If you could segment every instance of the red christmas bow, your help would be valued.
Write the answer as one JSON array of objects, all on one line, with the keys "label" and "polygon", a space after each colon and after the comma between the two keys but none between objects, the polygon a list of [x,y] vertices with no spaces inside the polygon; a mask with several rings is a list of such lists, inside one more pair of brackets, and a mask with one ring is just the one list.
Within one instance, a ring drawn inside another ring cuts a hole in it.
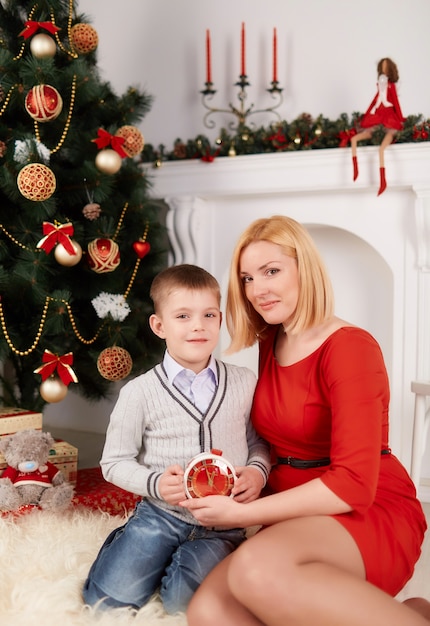
[{"label": "red christmas bow", "polygon": [[125,143],[125,138],[113,135],[101,128],[98,131],[98,138],[92,140],[97,146],[100,149],[104,148],[110,145],[119,155],[122,159],[128,156],[121,146]]},{"label": "red christmas bow", "polygon": [[75,255],[76,251],[70,238],[74,233],[74,229],[71,223],[64,224],[57,226],[48,222],[43,222],[43,233],[45,236],[38,242],[37,247],[44,249],[47,254],[54,248],[57,243],[61,243],[67,252],[71,255]]},{"label": "red christmas bow", "polygon": [[357,134],[357,132],[355,128],[353,128],[348,130],[339,132],[338,138],[340,139],[339,148],[346,147],[349,142],[351,138]]},{"label": "red christmas bow", "polygon": [[418,128],[414,125],[413,132],[413,139],[415,140],[419,139],[426,140],[428,139],[429,134],[425,129],[424,127]]},{"label": "red christmas bow", "polygon": [[56,26],[51,22],[25,21],[25,28],[19,35],[27,39],[37,32],[41,28],[47,30],[50,34],[54,35],[60,28]]},{"label": "red christmas bow", "polygon": [[78,383],[76,375],[71,367],[73,363],[73,353],[71,352],[61,356],[55,354],[50,351],[45,349],[42,359],[44,364],[37,368],[33,373],[41,374],[43,382],[57,370],[59,377],[65,385],[69,385],[72,382]]}]

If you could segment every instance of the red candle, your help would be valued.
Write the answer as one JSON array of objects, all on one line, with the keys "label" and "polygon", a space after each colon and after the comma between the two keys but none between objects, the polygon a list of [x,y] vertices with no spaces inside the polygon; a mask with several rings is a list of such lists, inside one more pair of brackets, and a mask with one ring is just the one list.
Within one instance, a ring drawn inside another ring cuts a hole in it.
[{"label": "red candle", "polygon": [[241,36],[241,75],[244,76],[246,75],[245,60],[245,25],[246,24],[242,23]]},{"label": "red candle", "polygon": [[206,80],[207,84],[212,82],[211,75],[211,45],[210,32],[208,28],[206,31],[206,67],[207,71]]},{"label": "red candle", "polygon": [[277,82],[277,33],[276,28],[274,28],[273,35],[273,82]]}]

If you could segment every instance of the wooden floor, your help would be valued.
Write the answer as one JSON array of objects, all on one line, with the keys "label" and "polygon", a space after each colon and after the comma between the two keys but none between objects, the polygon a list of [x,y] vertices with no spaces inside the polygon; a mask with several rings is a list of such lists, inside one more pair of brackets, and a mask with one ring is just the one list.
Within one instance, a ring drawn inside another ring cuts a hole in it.
[{"label": "wooden floor", "polygon": [[[83,469],[97,466],[102,452],[105,436],[104,434],[88,433],[78,431],[55,429],[48,426],[43,429],[50,431],[54,437],[63,439],[78,448],[78,468]],[[430,600],[430,503],[423,503],[423,507],[425,511],[429,528],[423,545],[421,558],[417,564],[414,575],[407,585],[398,596],[401,599],[414,596],[423,596]]]}]

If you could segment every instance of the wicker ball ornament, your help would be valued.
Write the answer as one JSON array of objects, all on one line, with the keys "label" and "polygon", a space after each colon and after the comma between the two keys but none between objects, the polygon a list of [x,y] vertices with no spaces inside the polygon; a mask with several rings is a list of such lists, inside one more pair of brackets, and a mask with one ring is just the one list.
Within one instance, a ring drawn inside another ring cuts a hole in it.
[{"label": "wicker ball ornament", "polygon": [[129,352],[123,348],[116,346],[115,346],[104,349],[100,354],[97,361],[97,368],[102,377],[113,382],[121,380],[127,377],[131,372],[133,363]]},{"label": "wicker ball ornament", "polygon": [[126,125],[119,128],[115,134],[120,137],[125,139],[122,145],[124,151],[128,157],[134,157],[141,153],[144,147],[144,139],[142,134],[138,128],[130,125]]},{"label": "wicker ball ornament", "polygon": [[83,23],[80,23],[73,26],[70,33],[71,41],[73,48],[80,54],[88,54],[97,48],[98,44],[98,35],[96,30],[91,25]]},{"label": "wicker ball ornament", "polygon": [[105,273],[114,271],[118,266],[120,262],[120,254],[118,244],[111,239],[105,238],[98,238],[88,243],[88,265],[97,273]]},{"label": "wicker ball ornament", "polygon": [[29,90],[25,99],[25,107],[28,114],[35,120],[39,122],[47,122],[56,119],[61,112],[63,106],[63,102],[60,94],[53,86],[41,84],[35,86]]},{"label": "wicker ball ornament", "polygon": [[56,179],[54,174],[50,168],[43,164],[39,163],[33,163],[22,168],[17,177],[17,183],[20,193],[26,198],[33,201],[43,201],[52,196],[56,188]]}]

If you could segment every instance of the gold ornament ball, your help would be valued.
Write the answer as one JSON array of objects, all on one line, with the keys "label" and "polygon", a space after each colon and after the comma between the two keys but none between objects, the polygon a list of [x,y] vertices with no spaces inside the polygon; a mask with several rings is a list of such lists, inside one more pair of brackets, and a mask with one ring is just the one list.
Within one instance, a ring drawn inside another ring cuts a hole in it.
[{"label": "gold ornament ball", "polygon": [[54,256],[57,262],[62,266],[71,267],[78,264],[82,257],[82,249],[79,243],[74,240],[71,240],[75,253],[74,255],[70,254],[66,249],[63,244],[60,243],[55,246]]},{"label": "gold ornament ball", "polygon": [[26,198],[33,201],[43,201],[52,196],[56,188],[56,179],[54,174],[50,168],[43,164],[39,163],[32,163],[21,169],[17,178],[17,183],[20,193]]},{"label": "gold ornament ball", "polygon": [[39,84],[30,89],[25,99],[25,107],[28,114],[35,120],[43,123],[56,119],[62,111],[63,103],[60,93],[52,86],[43,84]]},{"label": "gold ornament ball", "polygon": [[31,40],[30,47],[31,52],[34,57],[40,59],[47,58],[51,58],[55,56],[57,47],[55,41],[52,37],[44,33],[40,33],[33,36]]},{"label": "gold ornament ball", "polygon": [[102,377],[113,382],[121,380],[129,375],[133,365],[131,356],[128,351],[123,348],[116,346],[115,346],[104,349],[100,354],[97,361],[97,368]]},{"label": "gold ornament ball", "polygon": [[95,164],[98,170],[104,174],[113,175],[117,173],[120,169],[122,164],[122,160],[118,153],[115,150],[108,148],[99,151],[97,155],[95,160]]},{"label": "gold ornament ball", "polygon": [[86,54],[96,49],[98,45],[98,35],[96,30],[91,25],[83,23],[80,23],[73,26],[70,33],[71,43],[76,52],[80,54]]},{"label": "gold ornament ball", "polygon": [[55,376],[51,376],[41,383],[39,390],[42,397],[46,402],[53,403],[59,402],[63,400],[66,396],[68,391],[68,387],[60,379]]},{"label": "gold ornament ball", "polygon": [[130,125],[126,125],[119,128],[115,134],[120,137],[125,139],[122,145],[124,152],[131,158],[136,156],[141,153],[144,147],[144,139],[142,134],[138,128]]}]

